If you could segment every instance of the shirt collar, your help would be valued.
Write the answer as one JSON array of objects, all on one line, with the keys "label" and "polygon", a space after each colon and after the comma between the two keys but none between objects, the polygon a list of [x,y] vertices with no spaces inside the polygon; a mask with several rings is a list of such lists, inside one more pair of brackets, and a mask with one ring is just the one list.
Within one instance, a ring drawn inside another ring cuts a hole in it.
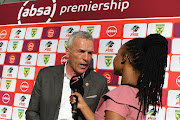
[{"label": "shirt collar", "polygon": [[[72,79],[67,75],[66,66],[68,62],[69,61],[66,61],[64,69],[64,76],[68,78],[68,79]],[[80,76],[83,78],[84,78],[85,72]]]}]

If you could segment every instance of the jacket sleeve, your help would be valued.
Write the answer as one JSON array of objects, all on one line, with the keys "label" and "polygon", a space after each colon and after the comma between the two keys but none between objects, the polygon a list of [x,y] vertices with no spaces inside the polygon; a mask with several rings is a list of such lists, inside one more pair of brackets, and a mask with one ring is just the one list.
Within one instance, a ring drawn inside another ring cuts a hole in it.
[{"label": "jacket sleeve", "polygon": [[39,72],[37,77],[36,80],[31,96],[31,97],[28,108],[27,109],[25,113],[26,115],[26,120],[40,120],[40,103],[41,87],[41,76],[40,78],[41,74],[41,69],[40,72]]},{"label": "jacket sleeve", "polygon": [[105,81],[104,79],[105,83],[102,90],[101,95],[102,96],[108,92],[109,91],[107,83],[107,79],[105,77]]}]

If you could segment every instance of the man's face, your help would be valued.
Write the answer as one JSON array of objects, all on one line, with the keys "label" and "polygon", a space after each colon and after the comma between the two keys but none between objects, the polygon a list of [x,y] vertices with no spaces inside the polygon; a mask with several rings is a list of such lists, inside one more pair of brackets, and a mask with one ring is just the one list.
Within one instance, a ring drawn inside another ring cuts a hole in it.
[{"label": "man's face", "polygon": [[91,40],[86,39],[77,37],[72,44],[71,49],[69,48],[66,49],[66,54],[68,58],[68,63],[70,66],[73,72],[75,72],[75,74],[81,74],[85,72],[88,68],[91,60],[92,59],[92,55],[94,50],[93,45],[93,41]]}]

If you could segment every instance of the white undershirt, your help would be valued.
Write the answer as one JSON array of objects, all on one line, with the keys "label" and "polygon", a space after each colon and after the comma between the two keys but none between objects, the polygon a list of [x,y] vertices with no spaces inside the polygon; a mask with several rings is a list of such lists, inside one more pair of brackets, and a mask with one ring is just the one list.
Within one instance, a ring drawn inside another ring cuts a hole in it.
[{"label": "white undershirt", "polygon": [[69,98],[71,95],[70,83],[70,79],[67,75],[66,70],[66,65],[65,63],[64,72],[64,79],[62,93],[60,108],[58,118],[57,120],[74,120],[72,117],[72,109]]}]

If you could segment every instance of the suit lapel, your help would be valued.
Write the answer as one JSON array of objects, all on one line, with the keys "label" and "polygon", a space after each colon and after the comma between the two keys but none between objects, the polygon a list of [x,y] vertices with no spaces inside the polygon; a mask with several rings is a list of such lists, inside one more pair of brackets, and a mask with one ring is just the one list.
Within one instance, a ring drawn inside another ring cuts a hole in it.
[{"label": "suit lapel", "polygon": [[90,74],[90,70],[87,70],[84,76],[83,82],[84,92],[83,98],[85,99],[87,97],[89,89],[91,84],[90,85],[91,80],[90,82],[91,77]]},{"label": "suit lapel", "polygon": [[63,85],[64,77],[64,65],[60,65],[59,67],[58,65],[56,72],[56,76],[54,80],[55,86],[54,90],[55,92],[55,97],[56,105],[61,102],[61,98]]}]

